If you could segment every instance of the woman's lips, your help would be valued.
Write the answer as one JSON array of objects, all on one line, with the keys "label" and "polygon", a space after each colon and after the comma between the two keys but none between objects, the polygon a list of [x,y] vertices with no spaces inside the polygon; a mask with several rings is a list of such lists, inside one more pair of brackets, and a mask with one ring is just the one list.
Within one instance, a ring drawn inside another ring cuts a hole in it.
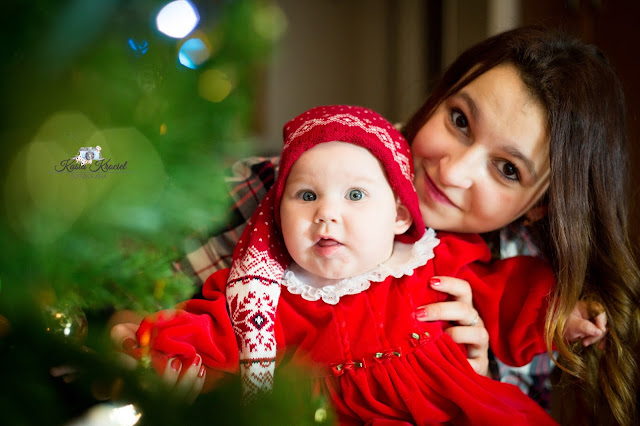
[{"label": "woman's lips", "polygon": [[335,240],[330,238],[321,238],[314,246],[314,251],[318,254],[322,256],[327,257],[333,254],[343,246],[342,244]]},{"label": "woman's lips", "polygon": [[431,179],[429,175],[425,172],[425,187],[430,195],[430,197],[436,201],[456,207],[457,207],[435,184]]}]

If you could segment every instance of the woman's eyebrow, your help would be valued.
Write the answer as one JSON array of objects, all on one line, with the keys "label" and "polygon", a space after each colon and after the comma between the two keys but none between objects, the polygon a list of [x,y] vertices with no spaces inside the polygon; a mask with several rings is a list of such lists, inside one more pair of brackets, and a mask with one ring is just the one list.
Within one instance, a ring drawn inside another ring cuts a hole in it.
[{"label": "woman's eyebrow", "polygon": [[[520,160],[524,165],[532,177],[535,183],[538,179],[538,175],[535,169],[534,163],[519,150],[512,146],[507,145],[500,148],[510,155]],[[465,103],[466,103],[470,113],[474,121],[478,121],[480,113],[476,104],[472,97],[467,93],[461,90],[458,94]]]},{"label": "woman's eyebrow", "polygon": [[473,119],[477,121],[479,113],[478,109],[475,102],[469,94],[465,92],[459,92],[458,94],[467,105],[468,108]]}]

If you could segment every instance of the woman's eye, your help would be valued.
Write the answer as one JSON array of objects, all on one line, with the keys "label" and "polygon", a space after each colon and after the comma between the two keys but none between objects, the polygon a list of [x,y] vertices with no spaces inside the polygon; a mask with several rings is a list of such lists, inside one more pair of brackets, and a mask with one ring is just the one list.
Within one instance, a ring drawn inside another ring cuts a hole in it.
[{"label": "woman's eye", "polygon": [[305,190],[304,191],[300,191],[297,195],[297,197],[304,201],[312,201],[316,200],[316,194],[311,191]]},{"label": "woman's eye", "polygon": [[349,200],[354,201],[358,201],[364,198],[364,194],[362,190],[357,189],[353,189],[348,192],[347,196]]},{"label": "woman's eye", "polygon": [[457,109],[453,109],[451,112],[451,120],[455,127],[464,131],[468,131],[468,127],[469,125],[468,121],[466,117],[461,111]]},{"label": "woman's eye", "polygon": [[506,179],[514,181],[520,181],[520,173],[516,165],[508,161],[501,160],[496,163],[496,165],[499,171]]}]

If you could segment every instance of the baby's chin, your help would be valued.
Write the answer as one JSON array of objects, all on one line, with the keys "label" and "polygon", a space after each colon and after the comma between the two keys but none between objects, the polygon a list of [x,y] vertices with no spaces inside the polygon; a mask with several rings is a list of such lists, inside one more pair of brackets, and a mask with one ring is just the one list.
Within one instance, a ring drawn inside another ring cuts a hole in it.
[{"label": "baby's chin", "polygon": [[358,268],[338,268],[334,269],[330,268],[325,268],[313,270],[308,271],[321,278],[329,280],[341,280],[346,279],[360,275],[370,271],[378,265],[368,265]]}]

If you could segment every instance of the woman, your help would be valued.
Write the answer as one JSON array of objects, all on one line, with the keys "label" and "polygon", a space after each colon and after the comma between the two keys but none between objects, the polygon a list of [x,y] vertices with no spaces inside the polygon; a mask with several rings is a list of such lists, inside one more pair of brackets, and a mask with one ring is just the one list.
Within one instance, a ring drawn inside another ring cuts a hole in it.
[{"label": "woman", "polygon": [[[447,99],[488,71],[501,64],[512,64],[529,90],[532,98],[542,103],[545,110],[549,144],[549,186],[537,205],[526,213],[534,220],[535,212],[548,211],[530,227],[538,244],[555,269],[557,282],[546,324],[547,342],[558,351],[561,368],[589,386],[590,398],[604,396],[617,422],[628,425],[637,419],[638,366],[636,361],[640,327],[640,274],[633,257],[627,228],[628,212],[628,148],[625,103],[621,85],[610,64],[598,49],[567,37],[535,28],[520,28],[489,38],[466,51],[450,66],[432,95],[406,125],[404,135],[411,141],[417,165],[422,159],[420,154],[431,141],[420,137],[423,129]],[[593,347],[584,350],[579,346],[569,347],[561,335],[578,300],[588,301],[591,318],[604,311],[608,320],[608,331],[604,351]],[[465,135],[459,143],[468,148],[481,143],[482,128],[471,112],[454,111],[452,119]],[[512,164],[504,164],[505,172],[511,172]],[[424,195],[417,175],[418,193]],[[467,169],[470,177],[479,171]]]}]

